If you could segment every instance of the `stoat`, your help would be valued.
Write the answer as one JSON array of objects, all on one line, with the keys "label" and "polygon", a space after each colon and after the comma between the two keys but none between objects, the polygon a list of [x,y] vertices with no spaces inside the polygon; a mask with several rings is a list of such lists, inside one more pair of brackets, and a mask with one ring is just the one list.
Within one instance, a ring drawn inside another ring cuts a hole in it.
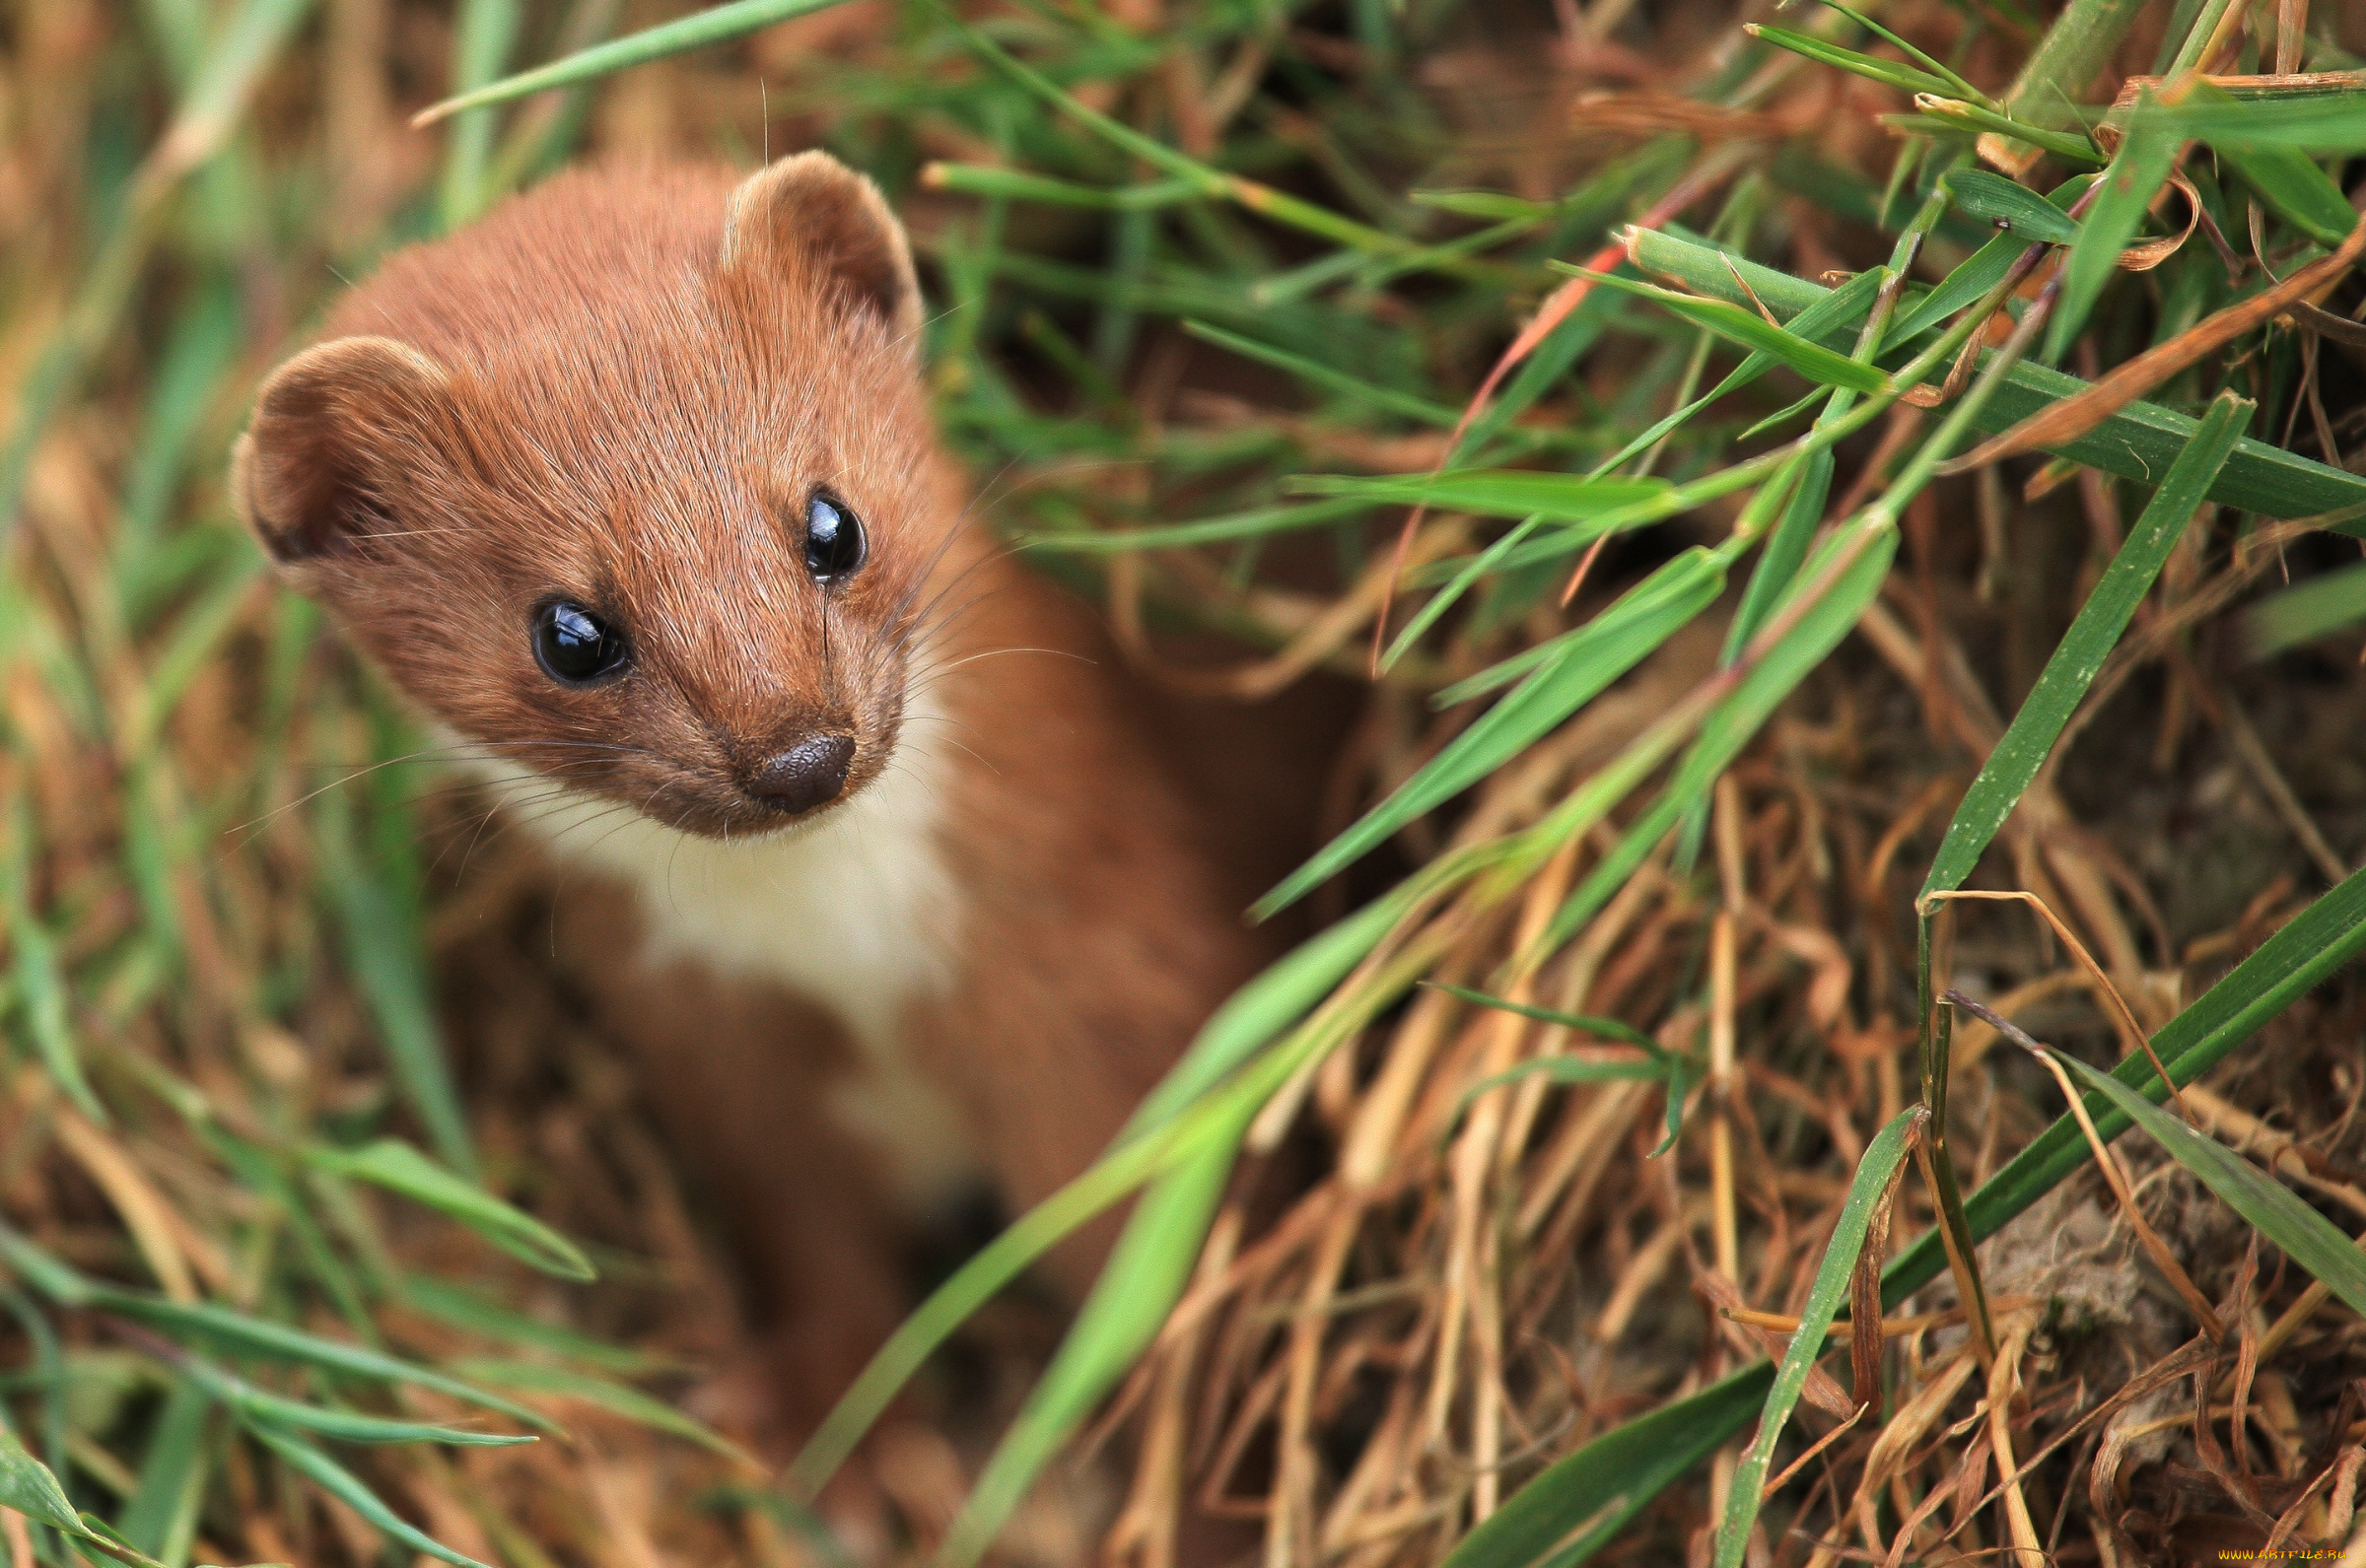
[{"label": "stoat", "polygon": [[1242,923],[1241,832],[1189,785],[1154,708],[1122,674],[1088,611],[1009,559],[970,510],[970,481],[940,450],[920,373],[921,300],[905,236],[870,180],[809,152],[745,177],[694,166],[570,172],[505,204],[463,233],[397,252],[335,308],[323,338],[270,377],[235,458],[237,503],[287,582],[314,597],[569,864],[630,886],[629,932],[598,913],[560,932],[643,1051],[649,1088],[671,1133],[744,1231],[806,1418],[889,1328],[904,1303],[863,1252],[889,1183],[936,1188],[975,1164],[1021,1207],[1086,1167],[1215,1005],[1269,956],[1268,939]]}]

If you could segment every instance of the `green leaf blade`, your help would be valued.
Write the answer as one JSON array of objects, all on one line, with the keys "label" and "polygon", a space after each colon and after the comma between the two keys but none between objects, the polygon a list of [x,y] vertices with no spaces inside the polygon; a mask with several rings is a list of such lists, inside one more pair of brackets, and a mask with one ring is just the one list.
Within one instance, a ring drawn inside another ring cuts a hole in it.
[{"label": "green leaf blade", "polygon": [[459,1568],[491,1568],[444,1544],[405,1521],[357,1476],[317,1449],[266,1421],[248,1421],[247,1429],[304,1477],[350,1507],[368,1523],[393,1540]]},{"label": "green leaf blade", "polygon": [[1251,912],[1262,919],[1282,911],[1370,851],[1406,824],[1471,786],[1558,725],[1713,602],[1725,579],[1722,566],[1710,552],[1696,548],[1668,563],[1605,610],[1551,662],[1537,670],[1396,789],[1256,904]]},{"label": "green leaf blade", "polygon": [[1189,1280],[1203,1242],[1224,1193],[1238,1146],[1258,1107],[1246,1105],[1185,1163],[1161,1178],[1144,1193],[1083,1308],[1011,1427],[1005,1433],[948,1534],[939,1560],[951,1568],[968,1568],[980,1560],[1042,1470],[1155,1337]]},{"label": "green leaf blade", "polygon": [[2118,269],[2122,250],[2135,236],[2154,197],[2166,182],[2180,145],[2174,137],[2148,128],[2127,135],[2101,177],[2101,189],[2090,208],[2064,262],[2060,292],[2048,327],[2045,358],[2057,362],[2083,327],[2095,302]]},{"label": "green leaf blade", "polygon": [[535,69],[519,73],[437,102],[413,118],[418,126],[464,111],[503,103],[543,92],[576,86],[693,49],[729,41],[766,27],[830,8],[842,0],[734,0],[575,53]]},{"label": "green leaf blade", "polygon": [[1762,1406],[1774,1375],[1772,1364],[1761,1362],[1596,1438],[1531,1479],[1455,1546],[1441,1568],[1572,1568],[1605,1545],[1664,1488],[1722,1445]]},{"label": "green leaf blade", "polygon": [[1761,40],[1823,64],[1838,68],[1910,94],[1926,93],[1954,96],[1959,90],[1956,84],[1922,69],[1855,51],[1792,30],[1753,23],[1745,25],[1745,31]]},{"label": "green leaf blade", "polygon": [[1307,475],[1294,477],[1287,487],[1296,493],[1355,498],[1365,502],[1423,506],[1437,510],[1515,517],[1536,515],[1553,522],[1586,523],[1613,511],[1660,497],[1670,488],[1664,480],[1597,478],[1530,470],[1447,469],[1432,475],[1358,476]]},{"label": "green leaf blade", "polygon": [[1955,170],[1942,180],[1952,198],[1965,213],[1984,223],[2006,230],[2027,241],[2062,245],[2074,244],[2081,237],[2081,226],[2038,193],[1996,173],[1981,170]]},{"label": "green leaf blade", "polygon": [[511,1256],[548,1274],[588,1282],[597,1273],[580,1248],[559,1233],[440,1165],[413,1146],[396,1138],[381,1138],[358,1149],[311,1148],[306,1157],[316,1166],[386,1189],[456,1220]]},{"label": "green leaf blade", "polygon": [[2252,657],[2264,657],[2366,621],[2366,563],[2354,563],[2282,588],[2250,606],[2244,613],[2245,641]]},{"label": "green leaf blade", "polygon": [[2205,496],[2218,479],[2254,405],[2229,391],[2221,394],[2173,466],[2039,676],[2038,681],[1990,754],[1951,821],[1922,888],[1923,896],[1960,887],[2033,780]]},{"label": "green leaf blade", "polygon": [[1826,1336],[1845,1298],[1877,1205],[1888,1198],[1927,1111],[1916,1105],[1903,1111],[1878,1132],[1861,1158],[1800,1315],[1800,1325],[1777,1368],[1761,1413],[1759,1431],[1737,1467],[1714,1546],[1713,1568],[1741,1568],[1763,1499],[1763,1490],[1778,1438],[1825,1344]]},{"label": "green leaf blade", "polygon": [[1670,290],[1608,273],[1594,273],[1556,262],[1555,269],[1590,278],[1600,285],[1654,302],[1677,315],[1758,353],[1764,353],[1816,383],[1868,393],[1885,390],[1888,379],[1878,369],[1771,322],[1754,307]]},{"label": "green leaf blade", "polygon": [[2343,1233],[2292,1192],[2228,1147],[2207,1136],[2111,1075],[2057,1050],[2052,1057],[2110,1102],[2259,1231],[2355,1312],[2366,1316],[2366,1255]]}]

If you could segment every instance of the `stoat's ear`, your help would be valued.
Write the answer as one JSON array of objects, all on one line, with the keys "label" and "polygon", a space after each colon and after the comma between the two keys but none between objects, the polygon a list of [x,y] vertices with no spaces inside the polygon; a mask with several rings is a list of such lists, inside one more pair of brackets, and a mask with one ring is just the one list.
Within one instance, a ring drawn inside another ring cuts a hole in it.
[{"label": "stoat's ear", "polygon": [[273,375],[260,392],[252,422],[234,452],[232,487],[235,503],[264,548],[281,565],[292,565],[338,551],[388,527],[395,506],[390,490],[401,474],[429,454],[421,436],[436,423],[449,387],[445,372],[421,352],[383,337],[348,337],[317,345],[294,358]]},{"label": "stoat's ear", "polygon": [[878,316],[904,343],[916,343],[922,305],[905,233],[873,183],[825,153],[810,151],[775,162],[743,181],[731,197],[726,218],[722,261],[725,268],[753,268],[835,291],[851,306]]}]

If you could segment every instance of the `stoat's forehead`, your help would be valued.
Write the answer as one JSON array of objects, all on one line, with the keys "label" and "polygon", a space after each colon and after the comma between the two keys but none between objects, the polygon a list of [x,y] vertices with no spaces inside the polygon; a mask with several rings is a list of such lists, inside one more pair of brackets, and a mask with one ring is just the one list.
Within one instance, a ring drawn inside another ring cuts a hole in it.
[{"label": "stoat's forehead", "polygon": [[[667,308],[644,314],[633,332],[595,333],[567,343],[523,344],[457,379],[459,398],[480,408],[488,481],[475,526],[503,533],[522,524],[533,548],[517,566],[546,579],[540,590],[586,597],[620,619],[640,655],[728,723],[727,712],[798,699],[826,704],[869,666],[891,662],[947,524],[929,509],[931,426],[911,358],[867,324],[774,300],[759,311],[720,291],[689,288]],[[862,569],[836,581],[818,582],[804,560],[816,501],[855,520],[867,544]]]}]

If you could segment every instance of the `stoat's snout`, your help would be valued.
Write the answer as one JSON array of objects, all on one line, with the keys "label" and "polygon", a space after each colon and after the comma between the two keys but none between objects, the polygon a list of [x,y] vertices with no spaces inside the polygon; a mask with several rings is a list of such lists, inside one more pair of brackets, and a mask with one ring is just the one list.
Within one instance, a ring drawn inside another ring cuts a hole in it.
[{"label": "stoat's snout", "polygon": [[835,800],[842,792],[858,747],[851,735],[812,735],[769,759],[748,783],[748,792],[766,804],[787,813],[800,814]]},{"label": "stoat's snout", "polygon": [[597,228],[550,242],[573,195],[563,175],[452,238],[398,253],[332,323],[346,331],[293,359],[264,387],[233,480],[239,505],[285,577],[318,599],[418,703],[510,773],[531,772],[549,799],[590,795],[692,835],[732,840],[796,828],[852,802],[892,764],[903,734],[907,687],[959,566],[942,558],[953,522],[933,488],[935,439],[919,372],[920,302],[904,235],[870,182],[818,153],[777,163],[733,187],[706,175],[654,176]]}]

